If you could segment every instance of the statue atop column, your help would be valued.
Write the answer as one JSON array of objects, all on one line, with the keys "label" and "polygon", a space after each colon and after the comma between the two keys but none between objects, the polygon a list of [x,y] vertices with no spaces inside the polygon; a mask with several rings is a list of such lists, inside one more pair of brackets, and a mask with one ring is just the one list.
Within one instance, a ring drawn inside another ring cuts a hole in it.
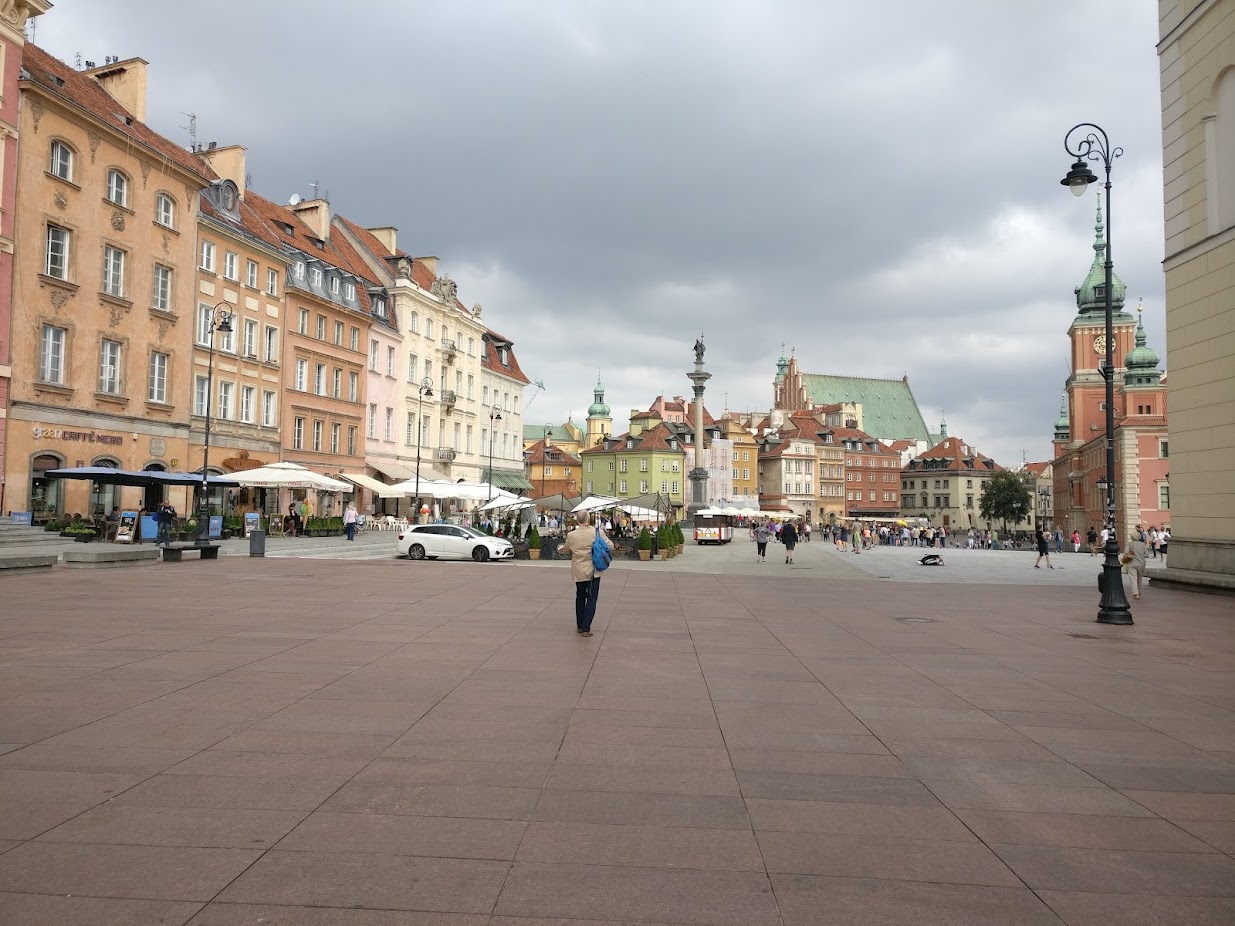
[{"label": "statue atop column", "polygon": [[701,334],[694,344],[695,360],[696,364],[702,364],[705,351],[705,346],[703,342],[703,337]]}]

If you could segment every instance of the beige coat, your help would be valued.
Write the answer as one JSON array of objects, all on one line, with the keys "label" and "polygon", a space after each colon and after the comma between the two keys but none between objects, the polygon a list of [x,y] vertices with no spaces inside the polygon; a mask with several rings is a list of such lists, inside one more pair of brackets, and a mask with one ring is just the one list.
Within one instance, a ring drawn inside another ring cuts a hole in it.
[{"label": "beige coat", "polygon": [[1132,559],[1127,565],[1130,569],[1134,568],[1144,573],[1146,566],[1146,544],[1142,541],[1138,539],[1129,539],[1125,548],[1124,553],[1132,553]]},{"label": "beige coat", "polygon": [[[593,525],[577,527],[569,533],[562,547],[569,551],[571,559],[571,576],[573,581],[582,582],[590,580],[597,574],[592,563],[591,550],[596,534],[596,530]],[[613,549],[613,542],[601,530],[600,534],[609,548]]]}]

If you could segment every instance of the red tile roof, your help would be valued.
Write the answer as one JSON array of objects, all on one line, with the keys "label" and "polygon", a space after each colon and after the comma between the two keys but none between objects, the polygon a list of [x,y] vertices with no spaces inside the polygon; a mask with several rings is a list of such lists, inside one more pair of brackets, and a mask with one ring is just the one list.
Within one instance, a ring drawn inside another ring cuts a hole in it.
[{"label": "red tile roof", "polygon": [[1044,461],[1040,462],[1036,462],[1026,463],[1024,469],[1036,477],[1041,477],[1047,467],[1052,464],[1048,461]]},{"label": "red tile roof", "polygon": [[130,113],[95,80],[60,61],[36,45],[26,44],[22,52],[22,65],[31,83],[37,85],[41,91],[60,98],[69,104],[88,113],[143,147],[197,177],[205,185],[217,179],[217,175],[203,162],[186,149],[175,144],[139,121]]},{"label": "red tile roof", "polygon": [[219,212],[206,196],[199,196],[199,213],[225,225],[234,226],[238,225],[241,230],[270,247],[282,251],[282,245],[276,230],[242,197],[239,206],[239,223]]},{"label": "red tile roof", "polygon": [[959,472],[997,472],[1003,469],[991,459],[981,454],[972,446],[955,437],[947,437],[938,444],[912,460],[905,466],[905,470],[912,471],[925,470]]},{"label": "red tile roof", "polygon": [[632,451],[656,451],[685,453],[680,440],[678,448],[671,448],[667,442],[671,439],[676,439],[676,432],[667,424],[662,422],[634,436],[628,432],[611,437],[595,447],[583,450],[582,454],[593,453],[609,453],[626,450],[626,442],[633,441]]},{"label": "red tile roof", "polygon": [[[529,378],[523,373],[513,350],[513,341],[489,329],[482,338],[484,352],[481,356],[481,365],[495,372],[509,377],[524,384],[530,383]],[[498,345],[504,345],[507,349],[507,362],[504,366],[500,360],[498,353]]]},{"label": "red tile roof", "polygon": [[[536,442],[524,451],[524,457],[525,463],[533,465],[581,465],[581,460],[564,449],[552,444],[547,446],[543,439]],[[559,456],[555,459],[551,459],[546,456],[547,451],[556,452]]]}]

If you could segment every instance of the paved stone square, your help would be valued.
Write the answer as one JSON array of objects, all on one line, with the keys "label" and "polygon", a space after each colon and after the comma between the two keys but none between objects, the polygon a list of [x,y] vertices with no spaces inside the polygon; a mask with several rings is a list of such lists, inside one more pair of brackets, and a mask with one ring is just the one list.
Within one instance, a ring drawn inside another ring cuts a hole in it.
[{"label": "paved stone square", "polygon": [[573,632],[573,589],[564,563],[414,563],[374,551],[375,561],[242,557],[125,569],[0,577],[0,922],[6,924],[212,926],[614,926],[618,924],[843,924],[1132,926],[1235,923],[1235,610],[1230,599],[1152,588],[1135,608],[1135,627],[1098,626],[1091,559],[1063,557],[1062,569],[1034,571],[1028,554],[946,553],[945,569],[917,568],[907,550],[844,555],[817,543],[800,546],[792,568],[740,541],[725,548],[694,548],[667,564],[620,563],[604,577],[594,638]]}]

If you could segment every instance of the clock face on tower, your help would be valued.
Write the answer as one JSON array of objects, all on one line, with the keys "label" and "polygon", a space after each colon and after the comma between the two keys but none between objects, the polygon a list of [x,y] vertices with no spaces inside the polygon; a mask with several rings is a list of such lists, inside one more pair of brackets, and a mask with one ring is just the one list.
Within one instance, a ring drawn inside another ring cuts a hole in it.
[{"label": "clock face on tower", "polygon": [[1105,335],[1100,335],[1094,338],[1093,345],[1094,351],[1099,355],[1105,356],[1107,352],[1107,339]]}]

